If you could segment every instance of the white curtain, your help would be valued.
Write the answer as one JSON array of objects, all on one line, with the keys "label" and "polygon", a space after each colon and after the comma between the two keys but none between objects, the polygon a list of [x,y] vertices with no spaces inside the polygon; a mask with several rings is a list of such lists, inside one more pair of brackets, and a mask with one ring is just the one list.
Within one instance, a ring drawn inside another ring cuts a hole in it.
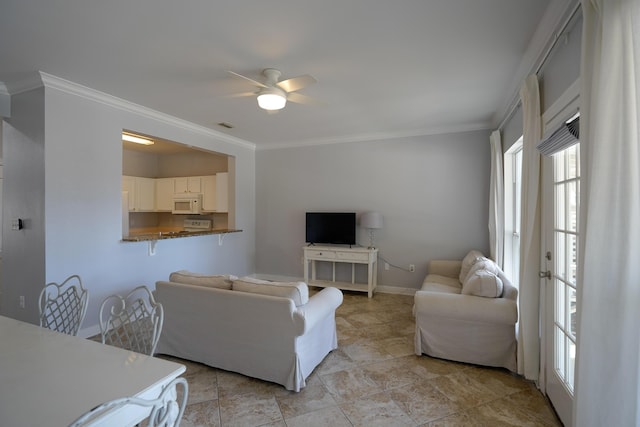
[{"label": "white curtain", "polygon": [[581,165],[582,169],[580,271],[577,365],[574,416],[576,426],[640,426],[640,157],[640,0],[582,0],[583,28],[581,78]]},{"label": "white curtain", "polygon": [[500,131],[496,129],[490,136],[491,162],[490,189],[489,222],[490,252],[491,257],[502,269],[504,262],[504,207],[503,196],[504,192],[503,175],[503,156]]},{"label": "white curtain", "polygon": [[521,215],[521,232],[519,290],[518,366],[518,373],[531,380],[538,381],[540,368],[540,280],[538,275],[540,268],[540,167],[541,159],[536,147],[540,141],[542,134],[542,123],[540,111],[540,101],[538,79],[536,75],[531,75],[525,81],[520,92],[523,114],[522,188]]}]

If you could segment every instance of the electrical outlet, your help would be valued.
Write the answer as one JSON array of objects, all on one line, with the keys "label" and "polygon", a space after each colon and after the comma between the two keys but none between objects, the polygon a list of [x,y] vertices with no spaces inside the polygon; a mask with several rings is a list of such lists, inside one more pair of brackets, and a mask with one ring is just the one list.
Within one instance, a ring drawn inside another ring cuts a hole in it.
[{"label": "electrical outlet", "polygon": [[20,297],[19,295],[19,304],[21,309],[24,309],[25,307],[25,296],[21,295]]},{"label": "electrical outlet", "polygon": [[385,262],[384,264],[384,268],[385,270],[389,270],[390,266],[389,267],[389,263]]},{"label": "electrical outlet", "polygon": [[414,264],[410,264],[409,267],[409,271],[411,272],[415,272],[415,266]]}]

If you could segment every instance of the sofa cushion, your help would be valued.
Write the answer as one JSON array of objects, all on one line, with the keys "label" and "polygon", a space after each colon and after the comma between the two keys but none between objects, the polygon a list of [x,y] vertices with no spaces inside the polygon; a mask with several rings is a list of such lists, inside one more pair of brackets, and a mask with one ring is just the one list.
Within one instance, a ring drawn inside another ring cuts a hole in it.
[{"label": "sofa cushion", "polygon": [[230,290],[232,287],[233,280],[238,278],[236,276],[228,275],[206,275],[192,272],[185,270],[179,270],[181,271],[172,272],[169,277],[169,281],[185,284],[208,287]]},{"label": "sofa cushion", "polygon": [[471,268],[476,262],[478,259],[483,257],[483,255],[480,251],[472,250],[463,258],[459,276],[459,281],[463,284]]},{"label": "sofa cushion", "polygon": [[501,297],[503,290],[503,282],[496,274],[486,269],[477,269],[469,275],[462,288],[462,294],[491,298],[496,298]]},{"label": "sofa cushion", "polygon": [[261,280],[249,277],[243,277],[233,281],[232,290],[240,292],[247,292],[282,297],[292,299],[295,305],[299,307],[306,304],[309,300],[307,283],[301,282],[276,282]]},{"label": "sofa cushion", "polygon": [[429,274],[425,279],[421,288],[421,290],[426,291],[441,292],[446,293],[461,294],[461,287],[460,283],[457,278],[433,274]]}]

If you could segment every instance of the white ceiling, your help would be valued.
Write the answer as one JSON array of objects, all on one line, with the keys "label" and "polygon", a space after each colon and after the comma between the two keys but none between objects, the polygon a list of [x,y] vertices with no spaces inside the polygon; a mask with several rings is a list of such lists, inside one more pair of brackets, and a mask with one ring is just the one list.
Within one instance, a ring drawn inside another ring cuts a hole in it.
[{"label": "white ceiling", "polygon": [[[2,0],[0,11],[0,78],[9,92],[38,70],[245,140],[264,148],[491,128],[512,96],[522,59],[546,8],[558,0],[404,0],[397,1],[343,0],[304,1],[296,0],[250,1],[89,0]],[[327,106],[311,106],[289,103],[281,112],[271,115],[258,108],[254,98],[229,98],[229,94],[253,90],[250,85],[226,72],[230,70],[259,80],[262,68],[280,68],[283,79],[311,73],[319,82],[300,92],[325,102]],[[236,126],[231,131],[217,125],[222,121]]]}]

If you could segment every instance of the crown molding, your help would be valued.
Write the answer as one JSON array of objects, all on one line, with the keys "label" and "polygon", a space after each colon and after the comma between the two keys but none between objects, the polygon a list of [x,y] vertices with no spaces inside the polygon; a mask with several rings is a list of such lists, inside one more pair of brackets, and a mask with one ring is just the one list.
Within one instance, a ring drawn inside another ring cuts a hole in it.
[{"label": "crown molding", "polygon": [[395,132],[385,132],[355,135],[335,138],[323,138],[284,143],[259,145],[257,148],[258,151],[277,149],[296,148],[358,142],[369,142],[392,139],[397,139],[448,134],[469,132],[487,130],[491,129],[491,121],[444,127],[436,127],[414,130]]},{"label": "crown molding", "polygon": [[256,144],[221,133],[211,129],[140,105],[78,84],[40,71],[39,74],[41,80],[41,84],[46,88],[53,89],[76,96],[121,110],[135,114],[189,131],[213,138],[217,140],[248,149],[255,150]]}]

